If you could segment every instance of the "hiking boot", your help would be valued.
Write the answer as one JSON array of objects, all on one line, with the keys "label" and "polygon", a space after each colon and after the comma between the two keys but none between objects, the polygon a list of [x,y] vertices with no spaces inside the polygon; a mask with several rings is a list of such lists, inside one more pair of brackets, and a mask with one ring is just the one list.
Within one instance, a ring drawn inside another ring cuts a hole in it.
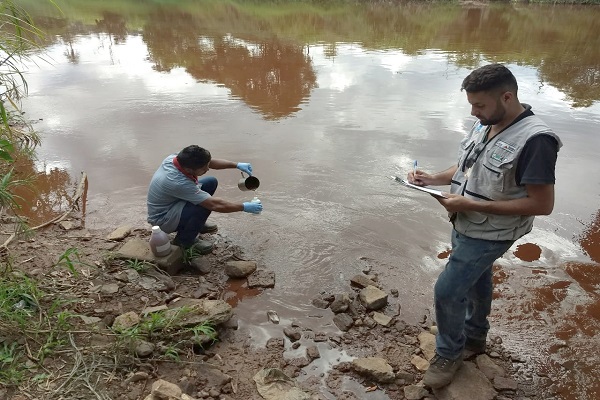
[{"label": "hiking boot", "polygon": [[179,243],[178,239],[176,237],[172,242],[173,245],[181,247],[183,251],[191,250],[192,252],[196,252],[202,255],[209,254],[211,251],[212,253],[213,245],[211,242],[203,240],[196,238],[192,244],[183,245]]},{"label": "hiking boot", "polygon": [[462,365],[462,356],[455,360],[452,360],[442,357],[436,353],[431,363],[424,376],[423,384],[433,389],[437,389],[447,385],[451,382],[455,374]]},{"label": "hiking boot", "polygon": [[475,339],[467,337],[465,342],[464,353],[464,358],[469,358],[475,355],[485,354],[486,350],[486,339]]},{"label": "hiking boot", "polygon": [[205,222],[204,226],[201,229],[199,234],[212,233],[217,232],[218,228],[217,224],[208,222]]}]

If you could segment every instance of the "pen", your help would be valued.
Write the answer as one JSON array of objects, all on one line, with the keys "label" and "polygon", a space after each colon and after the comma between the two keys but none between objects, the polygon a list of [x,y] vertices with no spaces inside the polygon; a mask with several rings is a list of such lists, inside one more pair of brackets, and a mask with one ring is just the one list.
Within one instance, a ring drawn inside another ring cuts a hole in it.
[{"label": "pen", "polygon": [[416,179],[417,168],[418,162],[417,164],[417,160],[414,160],[413,165],[413,174],[414,178],[412,179]]}]

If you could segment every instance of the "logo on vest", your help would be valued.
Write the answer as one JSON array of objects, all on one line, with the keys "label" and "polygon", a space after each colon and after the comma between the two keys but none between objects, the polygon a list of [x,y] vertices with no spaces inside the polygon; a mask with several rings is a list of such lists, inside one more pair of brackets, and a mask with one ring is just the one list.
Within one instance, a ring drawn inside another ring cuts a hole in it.
[{"label": "logo on vest", "polygon": [[495,146],[497,146],[506,151],[513,153],[516,151],[516,147],[501,140],[498,140],[495,144]]}]

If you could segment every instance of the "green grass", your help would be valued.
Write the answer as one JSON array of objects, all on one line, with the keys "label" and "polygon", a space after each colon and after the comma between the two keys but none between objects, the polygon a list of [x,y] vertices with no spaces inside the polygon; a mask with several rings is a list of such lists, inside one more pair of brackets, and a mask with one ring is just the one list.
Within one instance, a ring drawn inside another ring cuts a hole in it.
[{"label": "green grass", "polygon": [[141,340],[154,343],[158,342],[162,342],[166,343],[163,348],[163,357],[173,360],[179,361],[180,347],[184,346],[189,342],[185,338],[190,337],[191,344],[199,343],[201,335],[205,335],[213,342],[217,340],[217,332],[214,326],[209,320],[192,327],[183,327],[179,325],[192,310],[188,307],[182,307],[174,310],[164,310],[149,314],[136,325],[125,329],[115,329],[114,331],[117,336],[117,344],[118,348],[127,350],[131,354],[134,352],[136,344]]},{"label": "green grass", "polygon": [[125,261],[126,266],[138,272],[143,272],[147,270],[152,264],[145,261],[141,261],[137,259],[133,260],[129,259]]},{"label": "green grass", "polygon": [[67,337],[73,328],[72,319],[78,315],[67,307],[77,301],[70,299],[66,293],[51,289],[46,290],[35,280],[18,271],[13,271],[12,265],[4,260],[0,277],[0,329],[4,341],[0,346],[0,385],[17,385],[28,376],[27,360],[42,364],[45,359],[54,355],[57,350],[65,349],[68,344]]}]

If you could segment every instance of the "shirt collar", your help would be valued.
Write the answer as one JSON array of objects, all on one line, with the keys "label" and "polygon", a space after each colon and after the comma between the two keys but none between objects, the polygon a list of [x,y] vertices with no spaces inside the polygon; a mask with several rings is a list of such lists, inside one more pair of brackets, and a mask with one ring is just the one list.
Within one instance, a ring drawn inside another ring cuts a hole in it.
[{"label": "shirt collar", "polygon": [[198,182],[198,180],[196,176],[185,171],[181,166],[176,156],[175,156],[172,161],[174,165],[180,172],[193,181],[197,184]]}]

